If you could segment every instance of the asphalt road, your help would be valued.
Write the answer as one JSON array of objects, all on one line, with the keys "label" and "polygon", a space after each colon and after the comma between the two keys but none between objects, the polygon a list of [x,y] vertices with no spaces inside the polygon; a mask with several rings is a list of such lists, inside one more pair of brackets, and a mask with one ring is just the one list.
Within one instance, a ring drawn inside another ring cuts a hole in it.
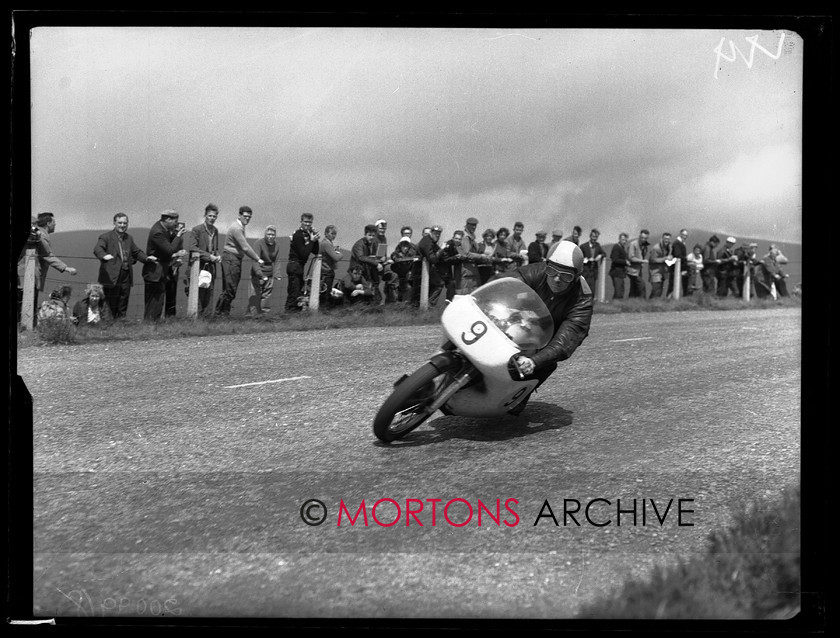
[{"label": "asphalt road", "polygon": [[[765,310],[595,315],[589,338],[541,389],[522,416],[488,420],[441,416],[391,446],[378,443],[371,431],[372,418],[398,376],[421,365],[441,341],[439,327],[418,327],[234,336],[20,350],[18,369],[34,398],[34,613],[45,616],[411,618],[566,618],[631,577],[645,577],[654,564],[668,564],[703,551],[708,534],[731,521],[731,507],[756,496],[774,497],[799,479],[800,442],[801,312],[797,307]],[[301,520],[301,505],[317,498],[327,507],[326,523],[314,527]],[[354,516],[364,499],[368,521],[340,519],[341,501]]]}]

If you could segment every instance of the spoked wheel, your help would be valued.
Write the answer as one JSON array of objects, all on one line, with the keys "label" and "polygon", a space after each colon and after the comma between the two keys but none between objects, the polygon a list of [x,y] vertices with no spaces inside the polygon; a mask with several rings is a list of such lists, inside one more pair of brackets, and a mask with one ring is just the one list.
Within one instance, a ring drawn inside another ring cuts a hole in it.
[{"label": "spoked wheel", "polygon": [[425,364],[397,385],[392,393],[380,408],[374,420],[373,426],[374,434],[383,442],[391,442],[403,436],[419,426],[431,416],[434,410],[429,409],[432,403],[452,378],[452,370],[458,366],[459,362],[453,358],[450,366],[441,371],[430,363]]}]

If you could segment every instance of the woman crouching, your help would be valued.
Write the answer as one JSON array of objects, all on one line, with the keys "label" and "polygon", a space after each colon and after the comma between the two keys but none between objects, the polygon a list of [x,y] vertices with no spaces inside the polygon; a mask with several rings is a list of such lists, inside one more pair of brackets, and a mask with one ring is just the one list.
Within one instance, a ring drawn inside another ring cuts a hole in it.
[{"label": "woman crouching", "polygon": [[101,284],[95,283],[90,283],[85,290],[85,297],[77,302],[74,306],[73,311],[73,321],[76,325],[83,326],[90,326],[108,324],[113,320],[110,309],[105,300],[104,290]]}]

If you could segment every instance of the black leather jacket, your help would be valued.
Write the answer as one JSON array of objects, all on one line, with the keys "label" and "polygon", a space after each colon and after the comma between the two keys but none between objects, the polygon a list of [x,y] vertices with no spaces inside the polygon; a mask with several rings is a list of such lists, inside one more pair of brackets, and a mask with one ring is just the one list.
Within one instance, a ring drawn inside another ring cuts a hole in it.
[{"label": "black leather jacket", "polygon": [[548,308],[554,321],[555,332],[550,342],[532,357],[536,366],[568,359],[588,335],[593,311],[593,294],[585,280],[581,277],[564,293],[556,294],[549,288],[545,271],[545,262],[526,265],[493,278],[511,277],[519,279],[535,290]]}]

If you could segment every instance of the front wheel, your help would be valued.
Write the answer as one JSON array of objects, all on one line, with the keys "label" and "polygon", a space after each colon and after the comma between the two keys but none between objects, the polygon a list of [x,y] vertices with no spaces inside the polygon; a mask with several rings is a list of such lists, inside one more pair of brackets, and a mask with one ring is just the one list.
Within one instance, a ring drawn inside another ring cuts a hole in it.
[{"label": "front wheel", "polygon": [[453,358],[450,365],[440,370],[429,362],[425,364],[397,385],[392,393],[381,406],[374,420],[373,429],[375,436],[384,442],[391,442],[403,436],[419,426],[433,414],[434,410],[429,410],[430,406],[451,377],[450,373],[459,363]]}]

